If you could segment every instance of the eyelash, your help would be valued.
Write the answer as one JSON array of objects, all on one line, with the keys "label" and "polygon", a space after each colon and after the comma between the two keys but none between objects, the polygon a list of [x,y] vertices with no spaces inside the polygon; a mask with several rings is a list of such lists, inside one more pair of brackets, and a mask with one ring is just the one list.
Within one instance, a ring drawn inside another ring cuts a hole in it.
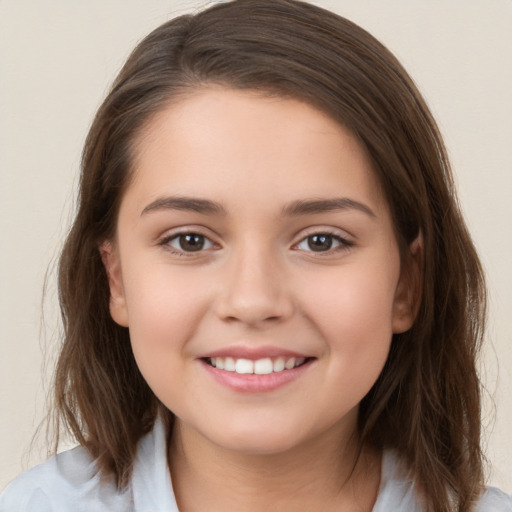
[{"label": "eyelash", "polygon": [[[328,230],[324,230],[311,233],[301,239],[299,243],[294,246],[298,248],[302,244],[306,243],[311,250],[305,252],[310,252],[316,255],[321,256],[327,256],[337,252],[347,250],[353,246],[353,242],[350,241],[343,237],[338,234]],[[314,237],[326,237],[330,238],[332,242],[337,242],[338,245],[334,247],[330,247],[324,251],[316,251],[312,250],[308,242]]]},{"label": "eyelash", "polygon": [[[162,246],[173,254],[182,257],[190,257],[197,253],[198,254],[212,248],[216,245],[209,237],[201,233],[192,231],[178,233],[165,237],[157,244]],[[325,255],[329,255],[341,251],[346,250],[353,246],[353,242],[350,241],[338,234],[326,230],[312,233],[302,238],[298,243],[294,245],[294,248],[299,248],[301,244],[307,243],[311,250],[304,252],[310,252],[320,256]],[[203,243],[210,244],[206,248],[202,246],[196,251],[189,251],[182,249],[174,248],[170,242],[177,241],[179,242],[181,237],[187,237],[185,236],[201,237]],[[331,239],[331,244],[335,241],[338,245],[334,247],[330,247],[324,251],[313,251],[309,245],[309,241],[314,237],[327,237]]]},{"label": "eyelash", "polygon": [[158,244],[163,247],[174,255],[185,257],[189,257],[195,255],[193,254],[201,253],[205,250],[203,246],[198,251],[187,251],[183,249],[174,248],[171,244],[172,241],[178,241],[183,237],[189,236],[202,237],[203,243],[207,243],[210,245],[205,249],[209,249],[215,246],[216,244],[210,240],[210,238],[203,234],[195,231],[185,231],[168,236],[162,239]]}]

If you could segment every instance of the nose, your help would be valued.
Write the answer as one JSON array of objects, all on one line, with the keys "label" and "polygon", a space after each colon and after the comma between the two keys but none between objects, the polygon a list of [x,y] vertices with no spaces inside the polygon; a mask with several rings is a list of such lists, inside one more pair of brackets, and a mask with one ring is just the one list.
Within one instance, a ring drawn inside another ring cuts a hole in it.
[{"label": "nose", "polygon": [[227,272],[223,274],[228,278],[222,280],[220,293],[217,298],[216,305],[216,313],[222,320],[230,322],[238,322],[247,326],[260,327],[281,322],[289,318],[293,312],[293,302],[287,284],[286,273],[270,250],[264,250],[251,244],[246,244],[245,249],[234,251],[226,263]]}]

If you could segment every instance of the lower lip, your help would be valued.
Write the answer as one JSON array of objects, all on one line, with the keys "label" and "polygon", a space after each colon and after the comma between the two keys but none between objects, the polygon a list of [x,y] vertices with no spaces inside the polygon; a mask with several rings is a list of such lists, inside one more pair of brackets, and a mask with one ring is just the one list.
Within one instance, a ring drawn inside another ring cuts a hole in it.
[{"label": "lower lip", "polygon": [[211,376],[219,383],[235,391],[247,393],[261,393],[273,391],[292,382],[300,377],[311,365],[314,359],[309,359],[300,366],[292,369],[263,375],[251,374],[240,374],[233,372],[218,369],[212,366],[205,361],[201,360],[202,365]]}]

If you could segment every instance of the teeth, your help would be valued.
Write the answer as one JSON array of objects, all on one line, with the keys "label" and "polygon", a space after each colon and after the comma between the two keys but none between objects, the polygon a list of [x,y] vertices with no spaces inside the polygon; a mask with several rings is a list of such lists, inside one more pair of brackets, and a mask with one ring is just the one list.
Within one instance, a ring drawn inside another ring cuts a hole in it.
[{"label": "teeth", "polygon": [[246,359],[236,359],[229,357],[223,358],[219,357],[209,358],[211,365],[219,369],[240,374],[254,374],[261,375],[280,372],[285,370],[289,370],[301,365],[305,362],[306,358],[302,357],[297,358],[293,357],[287,359],[280,357],[275,359],[267,358],[260,359],[255,361]]},{"label": "teeth", "polygon": [[265,374],[269,374],[273,372],[273,364],[271,359],[267,358],[255,361],[254,366],[254,373],[257,374],[261,375]]},{"label": "teeth", "polygon": [[288,370],[293,368],[295,363],[295,358],[291,358],[287,360],[285,364],[285,368]]},{"label": "teeth", "polygon": [[241,374],[250,374],[254,373],[254,362],[250,360],[244,359],[237,359],[235,365],[235,372]]},{"label": "teeth", "polygon": [[273,362],[273,371],[276,372],[280,372],[284,370],[285,368],[285,361],[283,358],[279,358]]},{"label": "teeth", "polygon": [[225,370],[234,372],[236,369],[236,363],[234,359],[230,357],[227,357],[224,362],[224,368]]}]

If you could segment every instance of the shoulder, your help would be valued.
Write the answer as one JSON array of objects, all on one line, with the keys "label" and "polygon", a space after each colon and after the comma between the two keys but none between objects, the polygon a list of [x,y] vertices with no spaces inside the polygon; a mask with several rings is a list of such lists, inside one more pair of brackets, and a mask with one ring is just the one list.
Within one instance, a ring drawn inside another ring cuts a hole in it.
[{"label": "shoulder", "polygon": [[53,456],[45,462],[18,476],[7,486],[0,496],[0,512],[65,512],[69,511],[78,512],[93,510],[97,512],[107,511],[111,512],[120,511],[127,512],[131,510],[129,497],[126,493],[122,494],[118,493],[113,485],[100,481],[94,461],[86,450],[82,447],[78,447]]},{"label": "shoulder", "polygon": [[152,431],[142,438],[139,443],[130,483],[125,491],[119,493],[114,484],[101,480],[94,460],[83,447],[78,447],[54,456],[44,463],[20,475],[8,485],[0,496],[0,512],[128,512],[141,511],[162,512],[178,512],[167,465],[166,428],[159,417]]},{"label": "shoulder", "polygon": [[[424,507],[418,499],[415,489],[414,481],[402,460],[394,451],[390,450],[384,452],[382,461],[381,484],[377,501],[372,512],[389,512],[391,509],[394,512],[424,512]],[[475,505],[474,512],[512,512],[512,495],[503,492],[493,487],[488,487]]]},{"label": "shoulder", "polygon": [[512,512],[512,494],[505,493],[494,487],[488,487],[476,505],[475,512]]}]

